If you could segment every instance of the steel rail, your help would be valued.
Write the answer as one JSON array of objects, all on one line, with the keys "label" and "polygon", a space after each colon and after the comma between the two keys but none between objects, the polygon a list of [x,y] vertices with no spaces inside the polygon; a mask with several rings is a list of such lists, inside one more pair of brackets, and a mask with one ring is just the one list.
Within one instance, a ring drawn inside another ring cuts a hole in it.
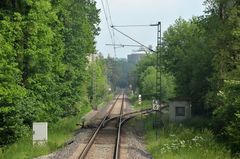
[{"label": "steel rail", "polygon": [[120,150],[121,136],[121,126],[123,113],[124,99],[125,99],[124,96],[124,92],[123,95],[121,107],[119,119],[118,123],[118,127],[116,139],[114,153],[114,159],[119,159]]},{"label": "steel rail", "polygon": [[[137,111],[129,112],[131,113],[126,113],[122,114],[122,118],[127,117],[125,116],[133,115],[142,114],[151,113],[153,110],[150,108],[146,109],[142,109]],[[119,116],[117,116],[110,118],[106,120],[105,121],[103,126],[107,123],[118,118],[119,118],[120,114]]]},{"label": "steel rail", "polygon": [[94,132],[86,146],[85,146],[83,150],[78,158],[79,159],[84,159],[86,156],[88,152],[93,144],[95,139],[101,128],[102,128],[105,121],[109,116],[117,102],[118,98],[119,100],[120,95],[119,95],[114,102],[111,107],[107,114],[106,114],[104,118],[101,122],[98,127]]},{"label": "steel rail", "polygon": [[[136,117],[136,116],[140,114],[144,115],[149,113],[156,112],[155,110],[149,110],[151,111],[146,111],[141,113],[137,113],[131,116],[124,118],[124,120],[122,120],[122,124],[121,122],[122,125],[129,120]],[[161,112],[162,110],[168,107],[169,106],[164,106],[162,107],[161,107],[159,111]]]},{"label": "steel rail", "polygon": [[[125,121],[126,120],[130,120],[128,119],[133,118],[140,114],[144,114],[142,115],[148,114],[156,111],[151,108],[146,108],[148,109],[143,109],[127,113],[123,114],[122,117],[122,118],[124,122],[121,123],[124,123]],[[104,121],[103,127],[109,122],[118,118],[119,118],[120,114],[119,116],[116,116],[108,119]],[[169,106],[164,106],[160,108],[160,111],[163,109],[167,108]]]}]

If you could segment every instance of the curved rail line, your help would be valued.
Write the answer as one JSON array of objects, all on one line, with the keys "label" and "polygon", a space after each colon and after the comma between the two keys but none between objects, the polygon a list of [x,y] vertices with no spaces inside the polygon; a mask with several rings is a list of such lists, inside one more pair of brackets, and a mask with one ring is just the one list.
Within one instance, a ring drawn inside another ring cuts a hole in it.
[{"label": "curved rail line", "polygon": [[114,159],[118,159],[120,154],[120,150],[121,136],[121,130],[123,115],[124,98],[124,94],[123,93],[123,98],[122,100],[120,114],[118,124],[118,129],[116,139],[114,154]]},{"label": "curved rail line", "polygon": [[[128,113],[122,114],[122,118],[125,118],[131,115],[134,115],[135,116],[139,114],[146,114],[154,112],[155,111],[150,108],[146,108],[148,109],[144,109],[132,112]],[[105,121],[103,126],[109,122],[116,119],[120,117],[120,116],[121,115],[110,118],[106,120]]]},{"label": "curved rail line", "polygon": [[[109,116],[111,113],[116,104],[119,99],[120,95],[119,95],[111,106],[110,110],[107,113],[97,128],[94,132],[87,144],[84,148],[79,157],[77,158],[80,159],[84,159],[87,155],[97,136],[99,132],[104,125],[105,121],[109,118]],[[120,146],[120,141],[121,125],[122,118],[123,117],[119,117],[118,128],[116,140],[115,145],[114,154],[114,158],[117,159],[118,159]],[[122,116],[123,112],[124,96],[124,92],[123,94],[122,103],[121,105],[120,116]]]}]

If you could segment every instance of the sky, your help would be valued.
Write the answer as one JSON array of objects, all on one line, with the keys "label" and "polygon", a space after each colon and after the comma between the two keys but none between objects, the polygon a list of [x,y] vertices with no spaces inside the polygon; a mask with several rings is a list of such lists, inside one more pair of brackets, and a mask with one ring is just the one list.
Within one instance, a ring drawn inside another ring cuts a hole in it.
[{"label": "sky", "polygon": [[[175,20],[180,17],[184,19],[190,19],[194,16],[199,16],[204,14],[204,10],[205,8],[203,4],[204,0],[103,0],[104,6],[107,13],[107,1],[108,1],[113,26],[114,25],[148,25],[158,23],[156,22],[161,21],[162,27],[162,32],[166,31],[170,25],[174,24]],[[108,46],[105,44],[113,44],[108,29],[106,20],[104,15],[103,6],[100,0],[96,0],[98,9],[101,9],[100,16],[101,22],[99,26],[101,28],[100,35],[96,37],[96,47],[99,53],[100,51],[106,58],[109,54],[111,57],[115,57],[113,46]],[[116,28],[124,33],[138,41],[147,46],[151,45],[155,48],[157,41],[157,27],[132,27]],[[137,53],[138,47],[126,47],[122,48],[116,48],[116,57],[121,58],[126,58],[128,54]],[[115,44],[137,45],[136,43],[130,40],[121,34],[115,31]],[[111,24],[109,15],[108,13],[107,18]]]}]

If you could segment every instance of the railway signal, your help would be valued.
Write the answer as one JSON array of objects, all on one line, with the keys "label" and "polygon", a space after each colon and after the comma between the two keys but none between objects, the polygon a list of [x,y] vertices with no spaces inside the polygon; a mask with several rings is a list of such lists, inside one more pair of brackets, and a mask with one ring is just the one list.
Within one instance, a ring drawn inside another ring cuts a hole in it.
[{"label": "railway signal", "polygon": [[157,100],[153,100],[152,105],[152,109],[155,111],[159,111],[160,109],[159,101]]}]

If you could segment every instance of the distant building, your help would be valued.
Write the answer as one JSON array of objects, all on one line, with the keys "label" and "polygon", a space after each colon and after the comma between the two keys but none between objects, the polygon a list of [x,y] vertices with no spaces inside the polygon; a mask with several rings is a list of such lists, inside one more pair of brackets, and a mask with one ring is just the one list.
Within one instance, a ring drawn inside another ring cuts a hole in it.
[{"label": "distant building", "polygon": [[128,63],[136,64],[146,55],[144,54],[132,54],[128,55]]}]

